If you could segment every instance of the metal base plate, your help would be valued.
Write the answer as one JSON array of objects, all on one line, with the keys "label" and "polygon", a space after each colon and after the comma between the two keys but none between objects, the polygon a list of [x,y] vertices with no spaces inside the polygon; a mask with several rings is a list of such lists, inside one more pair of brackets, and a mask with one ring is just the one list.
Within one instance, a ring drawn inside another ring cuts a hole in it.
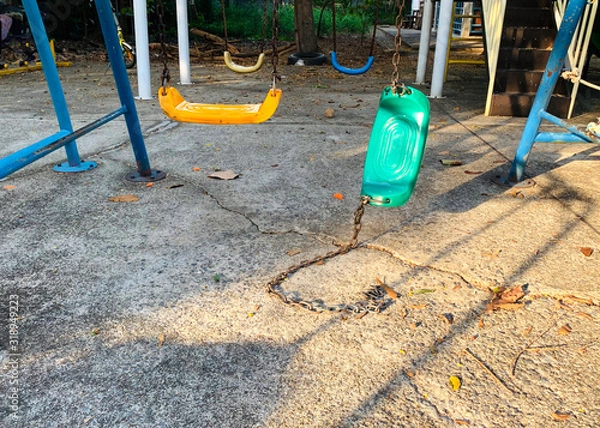
[{"label": "metal base plate", "polygon": [[507,177],[499,176],[495,176],[490,180],[494,183],[501,186],[520,189],[521,188],[530,188],[535,186],[536,182],[532,179],[526,179],[516,183],[508,181]]},{"label": "metal base plate", "polygon": [[56,172],[63,173],[78,173],[83,172],[94,169],[98,166],[96,162],[82,162],[77,166],[72,166],[67,162],[56,166],[52,169]]},{"label": "metal base plate", "polygon": [[163,171],[157,170],[151,170],[151,174],[147,176],[141,176],[139,172],[136,172],[128,174],[125,177],[127,181],[136,182],[152,182],[161,180],[165,178],[167,174]]}]

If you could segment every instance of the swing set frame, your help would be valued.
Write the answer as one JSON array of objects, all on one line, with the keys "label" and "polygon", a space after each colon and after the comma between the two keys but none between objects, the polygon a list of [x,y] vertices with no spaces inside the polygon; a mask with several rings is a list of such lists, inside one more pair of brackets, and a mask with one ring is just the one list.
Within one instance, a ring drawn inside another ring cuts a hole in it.
[{"label": "swing set frame", "polygon": [[96,168],[96,162],[83,162],[80,158],[76,143],[77,139],[119,117],[124,116],[129,136],[137,165],[137,172],[128,174],[125,178],[130,181],[151,182],[165,178],[166,174],[162,171],[151,169],[130,84],[120,46],[109,0],[95,0],[96,7],[121,106],[114,111],[76,130],[73,129],[63,89],[38,4],[36,0],[23,0],[23,4],[40,58],[60,130],[52,135],[0,159],[0,179],[1,179],[64,146],[68,161],[54,167],[55,172],[66,173],[84,172]]}]

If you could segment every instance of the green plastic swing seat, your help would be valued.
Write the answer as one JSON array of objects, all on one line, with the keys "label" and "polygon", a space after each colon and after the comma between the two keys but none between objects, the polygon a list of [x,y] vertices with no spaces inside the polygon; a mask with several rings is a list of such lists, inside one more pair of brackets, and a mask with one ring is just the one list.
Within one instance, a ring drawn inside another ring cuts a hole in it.
[{"label": "green plastic swing seat", "polygon": [[430,117],[430,106],[429,101],[423,93],[411,87],[406,87],[403,93],[394,94],[391,87],[386,87],[383,91],[380,99],[379,108],[373,126],[366,156],[361,193],[361,195],[369,197],[369,205],[389,207],[396,207],[404,205],[410,198],[413,192],[420,169],[425,147]]}]

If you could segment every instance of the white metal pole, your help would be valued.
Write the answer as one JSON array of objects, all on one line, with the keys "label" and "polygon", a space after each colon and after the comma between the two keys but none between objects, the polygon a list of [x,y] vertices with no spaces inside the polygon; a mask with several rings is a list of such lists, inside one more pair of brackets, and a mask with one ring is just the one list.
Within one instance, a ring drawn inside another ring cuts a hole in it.
[{"label": "white metal pole", "polygon": [[137,72],[138,87],[139,99],[144,100],[152,99],[152,94],[150,73],[149,45],[146,0],[134,0],[133,4],[134,16],[134,23],[136,52]]},{"label": "white metal pole", "polygon": [[426,80],[426,74],[432,26],[433,4],[433,0],[425,0],[423,8],[423,15],[421,27],[420,42],[415,84],[424,84]]},{"label": "white metal pole", "polygon": [[180,84],[191,84],[191,74],[190,63],[189,46],[187,0],[176,0],[177,18],[177,25],[178,39],[179,53],[180,75]]},{"label": "white metal pole", "polygon": [[442,97],[442,93],[448,49],[448,45],[450,36],[450,29],[452,17],[453,0],[441,0],[441,3],[439,15],[439,23],[437,31],[436,43],[432,76],[430,98],[438,98]]}]

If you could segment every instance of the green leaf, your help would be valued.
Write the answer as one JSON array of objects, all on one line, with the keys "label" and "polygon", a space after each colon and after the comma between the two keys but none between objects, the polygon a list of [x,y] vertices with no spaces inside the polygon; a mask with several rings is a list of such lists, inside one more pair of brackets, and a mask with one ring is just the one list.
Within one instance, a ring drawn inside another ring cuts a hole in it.
[{"label": "green leaf", "polygon": [[424,294],[433,293],[437,290],[433,289],[417,289],[419,290],[415,290],[411,293],[416,294]]}]

